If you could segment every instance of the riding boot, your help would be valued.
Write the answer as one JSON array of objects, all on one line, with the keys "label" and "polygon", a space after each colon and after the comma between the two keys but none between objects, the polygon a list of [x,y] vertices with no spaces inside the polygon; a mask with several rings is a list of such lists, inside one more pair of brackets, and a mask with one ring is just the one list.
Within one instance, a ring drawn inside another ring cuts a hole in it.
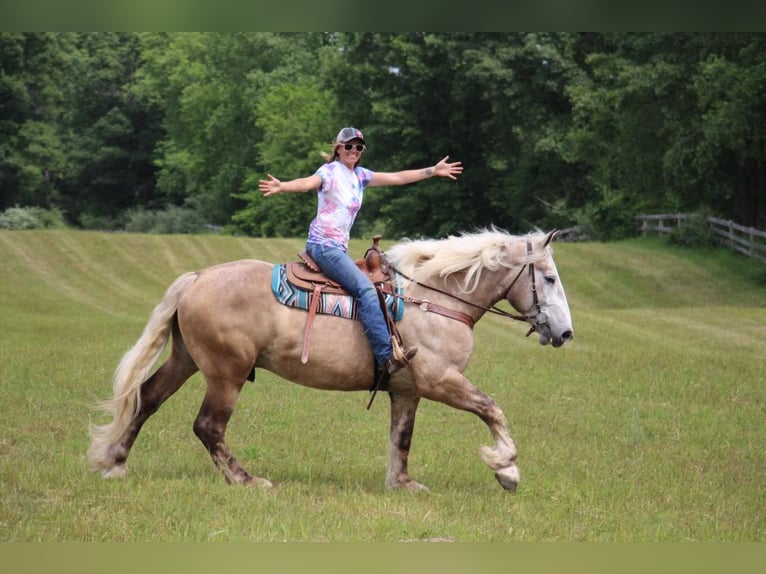
[{"label": "riding boot", "polygon": [[410,360],[417,354],[417,347],[411,347],[403,350],[401,357],[392,356],[384,363],[384,368],[389,375],[393,374],[405,367],[409,365]]}]

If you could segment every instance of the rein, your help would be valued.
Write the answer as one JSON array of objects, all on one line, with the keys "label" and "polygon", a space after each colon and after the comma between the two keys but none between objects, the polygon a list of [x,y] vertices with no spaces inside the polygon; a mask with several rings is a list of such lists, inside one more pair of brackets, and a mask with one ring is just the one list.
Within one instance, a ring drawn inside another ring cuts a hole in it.
[{"label": "rein", "polygon": [[[390,268],[410,282],[427,289],[449,297],[462,303],[486,312],[510,318],[514,320],[532,323],[530,329],[526,335],[527,337],[547,323],[547,317],[541,310],[537,294],[534,267],[534,263],[524,263],[507,290],[506,294],[511,290],[525,269],[528,267],[534,306],[536,311],[536,315],[522,315],[508,312],[495,306],[487,307],[479,305],[443,290],[417,281],[403,273],[386,262]],[[470,315],[441,306],[426,299],[419,299],[409,296],[395,294],[394,296],[413,304],[419,305],[422,310],[432,312],[458,320],[472,328],[476,322]],[[528,255],[532,253],[531,243],[527,241],[526,246]]]}]

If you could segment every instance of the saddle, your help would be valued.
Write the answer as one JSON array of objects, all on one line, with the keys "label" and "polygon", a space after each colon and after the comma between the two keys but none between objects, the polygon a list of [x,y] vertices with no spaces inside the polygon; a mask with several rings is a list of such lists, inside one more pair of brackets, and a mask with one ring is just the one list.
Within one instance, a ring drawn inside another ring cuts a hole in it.
[{"label": "saddle", "polygon": [[[313,323],[322,294],[350,295],[342,286],[325,275],[317,264],[306,252],[302,251],[297,255],[301,260],[285,264],[285,272],[288,281],[296,287],[312,293],[306,325],[301,361],[304,365],[308,362],[310,339]],[[401,344],[401,340],[393,320],[389,314],[384,298],[385,294],[391,294],[395,292],[395,283],[392,272],[379,243],[382,236],[376,234],[373,238],[373,245],[368,249],[363,258],[355,261],[358,268],[368,276],[376,288],[383,311],[386,318],[395,348]]]},{"label": "saddle", "polygon": [[[297,254],[301,261],[285,264],[287,279],[295,286],[312,292],[319,286],[322,293],[329,293],[343,295],[348,295],[347,291],[340,285],[325,275],[314,260],[304,251]],[[390,270],[385,261],[384,255],[379,245],[381,236],[376,234],[373,238],[373,245],[368,249],[363,258],[355,261],[357,267],[367,275],[375,286],[379,288],[386,285],[390,288],[392,278]]]}]

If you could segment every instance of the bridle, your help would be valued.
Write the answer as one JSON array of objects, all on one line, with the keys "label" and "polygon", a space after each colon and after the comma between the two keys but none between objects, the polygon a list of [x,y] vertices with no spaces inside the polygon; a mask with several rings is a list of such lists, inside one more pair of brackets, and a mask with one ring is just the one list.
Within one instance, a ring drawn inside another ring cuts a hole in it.
[{"label": "bridle", "polygon": [[[514,320],[527,322],[531,325],[526,337],[548,325],[547,316],[541,309],[537,293],[534,262],[530,262],[523,264],[506,291],[504,297],[507,301],[508,294],[519,279],[525,268],[527,268],[530,280],[535,315],[525,315],[508,312],[495,306],[487,307],[479,305],[443,290],[420,282],[408,276],[386,262],[389,268],[410,282],[427,289],[444,295],[467,305],[481,310],[485,312],[507,317]],[[473,328],[475,321],[470,315],[441,306],[426,299],[417,299],[407,295],[395,294],[393,295],[407,302],[419,305],[422,310],[437,313],[460,321]],[[527,241],[526,246],[528,259],[532,252],[531,241]]]}]

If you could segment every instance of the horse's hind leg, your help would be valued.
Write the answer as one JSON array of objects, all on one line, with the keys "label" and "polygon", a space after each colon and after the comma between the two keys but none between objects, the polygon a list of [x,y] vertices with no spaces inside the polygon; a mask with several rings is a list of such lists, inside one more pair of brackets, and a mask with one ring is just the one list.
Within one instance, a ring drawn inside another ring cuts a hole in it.
[{"label": "horse's hind leg", "polygon": [[171,353],[167,359],[160,367],[140,388],[140,408],[131,420],[117,441],[105,447],[102,454],[96,457],[96,464],[104,477],[121,477],[126,475],[125,463],[131,449],[142,427],[151,415],[155,413],[164,402],[177,391],[190,376],[197,372],[198,368],[189,356],[181,339],[175,336]]},{"label": "horse's hind leg", "polygon": [[411,479],[408,473],[408,459],[414,427],[415,416],[419,403],[419,396],[404,396],[391,392],[390,459],[385,483],[387,488],[392,489],[402,488],[412,490],[428,490],[427,487]]},{"label": "horse's hind leg", "polygon": [[206,394],[193,427],[195,433],[208,451],[215,466],[222,471],[227,482],[231,484],[238,483],[255,483],[268,487],[272,486],[271,482],[265,479],[252,476],[243,468],[232,454],[225,442],[224,437],[228,422],[233,413],[236,401],[245,382],[245,377],[235,382],[218,379],[208,378]]}]

